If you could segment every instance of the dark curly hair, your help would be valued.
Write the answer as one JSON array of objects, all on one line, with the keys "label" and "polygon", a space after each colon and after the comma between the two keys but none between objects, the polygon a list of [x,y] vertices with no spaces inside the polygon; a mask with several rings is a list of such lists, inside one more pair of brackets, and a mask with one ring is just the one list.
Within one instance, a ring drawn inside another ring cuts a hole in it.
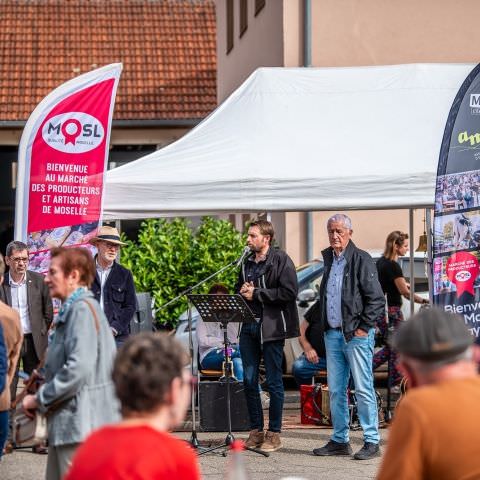
[{"label": "dark curly hair", "polygon": [[117,396],[121,404],[122,415],[127,416],[132,413],[149,413],[154,411],[165,402],[166,395],[169,391],[172,381],[176,378],[182,377],[182,371],[188,360],[187,354],[180,343],[166,334],[158,333],[143,332],[131,337],[121,348],[116,357],[112,374]]}]

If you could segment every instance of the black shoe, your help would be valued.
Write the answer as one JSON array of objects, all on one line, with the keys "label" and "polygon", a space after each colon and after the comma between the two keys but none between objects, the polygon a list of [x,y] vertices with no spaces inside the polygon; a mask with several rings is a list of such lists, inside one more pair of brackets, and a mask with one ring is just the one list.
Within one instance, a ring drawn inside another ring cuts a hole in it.
[{"label": "black shoe", "polygon": [[380,445],[367,442],[365,442],[363,447],[356,453],[355,453],[353,458],[357,460],[368,460],[373,458],[378,457],[381,455],[379,446]]},{"label": "black shoe", "polygon": [[350,456],[352,453],[352,449],[349,443],[341,443],[331,440],[323,447],[319,448],[313,450],[313,454],[319,456]]}]

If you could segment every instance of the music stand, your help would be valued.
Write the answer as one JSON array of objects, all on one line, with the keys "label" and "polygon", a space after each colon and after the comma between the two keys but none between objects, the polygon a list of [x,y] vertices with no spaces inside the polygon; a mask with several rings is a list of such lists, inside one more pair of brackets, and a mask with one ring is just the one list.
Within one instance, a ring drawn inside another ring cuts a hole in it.
[{"label": "music stand", "polygon": [[[227,330],[228,323],[251,323],[256,321],[253,315],[242,296],[238,294],[233,295],[219,294],[191,294],[186,295],[196,308],[200,316],[204,322],[217,322],[221,324],[224,336],[224,353],[225,359],[222,379],[227,383],[227,409],[228,431],[227,435],[223,444],[205,450],[198,455],[201,455],[222,448],[229,447],[234,440],[231,423],[231,403],[230,386],[233,375],[233,370],[230,355],[229,344]],[[268,457],[269,453],[254,448],[246,447],[246,449]]]}]

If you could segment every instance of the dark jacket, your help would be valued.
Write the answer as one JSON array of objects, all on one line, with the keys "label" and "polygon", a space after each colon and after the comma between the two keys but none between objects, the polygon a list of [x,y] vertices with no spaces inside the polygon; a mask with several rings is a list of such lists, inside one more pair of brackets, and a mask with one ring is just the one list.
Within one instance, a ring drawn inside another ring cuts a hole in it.
[{"label": "dark jacket", "polygon": [[[344,252],[346,263],[343,277],[341,298],[342,322],[342,330],[346,341],[351,340],[357,328],[367,331],[375,326],[376,319],[380,317],[385,308],[385,298],[378,279],[378,273],[372,258],[368,253],[357,248],[354,243],[350,240]],[[322,251],[325,268],[320,287],[320,305],[319,314],[324,330],[329,328],[326,312],[326,292],[327,282],[333,261],[334,250],[330,247]]]},{"label": "dark jacket", "polygon": [[[37,357],[41,359],[46,349],[48,341],[48,330],[53,319],[53,309],[52,300],[49,293],[49,290],[44,280],[44,275],[31,271],[26,271],[27,297],[29,317],[32,330],[32,334]],[[12,300],[9,273],[5,277],[4,282],[0,290],[0,300],[12,307]]]},{"label": "dark jacket", "polygon": [[[263,342],[280,340],[299,336],[299,324],[296,300],[298,289],[297,277],[295,267],[291,259],[285,252],[271,248],[268,254],[262,271],[256,283],[254,291],[254,298],[262,303],[262,338]],[[245,281],[245,268],[243,263],[235,291],[239,292],[240,288]]]},{"label": "dark jacket", "polygon": [[[103,298],[103,304],[104,312],[111,327],[117,331],[116,340],[124,340],[130,334],[130,323],[137,309],[137,304],[134,283],[132,274],[129,270],[115,262],[114,262],[111,270],[104,285]],[[101,286],[98,274],[96,273],[91,289],[96,300],[100,302]]]}]

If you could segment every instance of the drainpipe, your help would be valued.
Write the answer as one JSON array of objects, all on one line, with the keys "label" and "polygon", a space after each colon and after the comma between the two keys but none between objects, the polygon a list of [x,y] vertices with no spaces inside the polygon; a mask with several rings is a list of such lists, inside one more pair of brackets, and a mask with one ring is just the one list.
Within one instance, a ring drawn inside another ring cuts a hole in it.
[{"label": "drainpipe", "polygon": [[[304,0],[304,67],[311,67],[312,62],[311,59],[311,50],[312,52],[311,43],[311,0]],[[306,212],[306,260],[309,261],[314,258],[313,237],[313,212]]]}]

